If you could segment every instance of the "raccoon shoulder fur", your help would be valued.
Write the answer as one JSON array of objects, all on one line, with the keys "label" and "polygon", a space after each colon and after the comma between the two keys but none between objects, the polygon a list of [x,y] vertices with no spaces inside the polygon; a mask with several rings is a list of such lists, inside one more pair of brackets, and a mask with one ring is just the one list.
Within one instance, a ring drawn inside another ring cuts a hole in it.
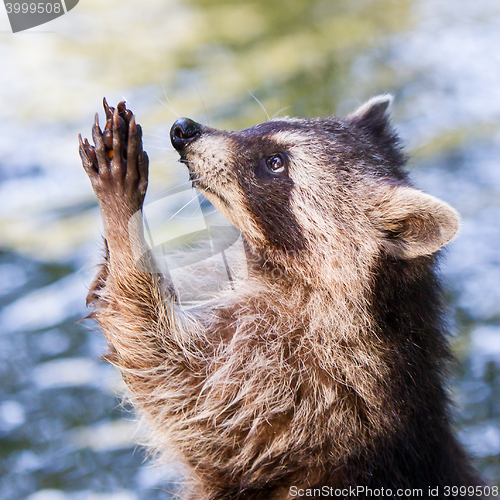
[{"label": "raccoon shoulder fur", "polygon": [[291,499],[307,489],[312,497],[321,497],[321,487],[339,489],[362,487],[369,489],[422,489],[422,499],[437,486],[441,498],[444,486],[475,486],[481,484],[451,429],[444,377],[449,354],[442,314],[442,295],[435,268],[439,249],[453,238],[459,226],[459,216],[449,205],[414,188],[403,169],[405,161],[387,114],[390,96],[380,96],[369,101],[347,118],[292,119],[283,117],[240,131],[218,130],[181,118],[172,126],[171,139],[197,188],[241,231],[249,264],[248,280],[189,312],[180,307],[171,285],[137,264],[132,248],[143,244],[140,223],[130,224],[131,214],[141,209],[147,182],[147,156],[142,151],[139,127],[121,102],[116,110],[108,107],[107,139],[96,123],[93,130],[95,147],[81,141],[80,152],[100,203],[109,252],[102,271],[91,290],[90,301],[111,348],[110,360],[121,370],[135,405],[152,430],[151,446],[182,461],[193,481],[189,496],[202,499]]}]

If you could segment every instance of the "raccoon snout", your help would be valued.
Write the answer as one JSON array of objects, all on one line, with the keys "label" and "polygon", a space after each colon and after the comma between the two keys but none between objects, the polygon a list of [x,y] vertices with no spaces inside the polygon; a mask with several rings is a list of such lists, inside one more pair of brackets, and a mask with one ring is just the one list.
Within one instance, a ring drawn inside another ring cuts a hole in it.
[{"label": "raccoon snout", "polygon": [[173,147],[179,152],[183,151],[187,145],[197,139],[201,134],[201,125],[193,120],[186,118],[179,118],[173,125],[170,132],[170,136]]}]

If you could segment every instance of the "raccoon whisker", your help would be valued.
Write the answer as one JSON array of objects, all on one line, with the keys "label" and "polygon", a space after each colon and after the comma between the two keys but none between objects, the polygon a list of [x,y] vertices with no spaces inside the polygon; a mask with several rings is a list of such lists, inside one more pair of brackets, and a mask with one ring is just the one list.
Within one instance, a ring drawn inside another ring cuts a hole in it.
[{"label": "raccoon whisker", "polygon": [[161,135],[148,133],[143,133],[144,138],[145,137],[149,137],[156,138],[163,140],[168,139],[168,140],[170,144],[169,136],[169,132],[168,135],[165,131],[165,135]]},{"label": "raccoon whisker", "polygon": [[[151,92],[149,92],[152,97],[153,97],[178,118],[180,118],[180,115],[175,112],[171,107],[162,100],[160,99]],[[167,100],[169,103],[169,100],[165,92],[164,92]]]},{"label": "raccoon whisker", "polygon": [[172,151],[171,148],[167,147],[163,144],[155,144],[149,141],[148,140],[147,146],[148,144],[148,149],[150,148],[154,148],[155,150],[164,152],[167,155],[174,157],[176,156],[175,152]]},{"label": "raccoon whisker", "polygon": [[[191,183],[197,182],[201,180],[202,181],[203,181],[208,178],[206,175],[202,176],[199,176],[197,173],[193,172],[190,171],[190,179]],[[181,162],[185,164],[188,166],[189,169],[190,164],[183,161]]]},{"label": "raccoon whisker", "polygon": [[[216,208],[211,205],[214,208],[211,210],[206,210],[208,209],[203,210],[203,214],[206,215],[211,215],[219,212]],[[208,201],[206,197],[204,197],[202,193],[199,193],[199,195],[203,196],[204,199]]]},{"label": "raccoon whisker", "polygon": [[167,109],[168,109],[179,118],[180,117],[171,106],[170,100],[168,96],[163,82],[162,83],[162,89],[166,100],[168,104]]},{"label": "raccoon whisker", "polygon": [[247,90],[248,92],[259,105],[263,110],[269,122],[270,118],[265,108],[262,104],[253,93],[249,90]]},{"label": "raccoon whisker", "polygon": [[205,113],[207,120],[207,124],[209,127],[210,123],[210,122],[206,106],[204,100],[198,87],[195,82],[193,82],[197,91],[198,94],[202,102],[202,103]]},{"label": "raccoon whisker", "polygon": [[288,106],[284,107],[279,110],[272,115],[271,118],[272,119],[276,118],[281,112],[291,108],[291,106]]},{"label": "raccoon whisker", "polygon": [[[204,193],[209,193],[215,196],[227,206],[230,207],[231,205],[226,198],[219,193],[213,190],[211,187],[201,184],[199,179],[196,179],[196,183],[195,186],[200,192],[203,196]],[[202,190],[200,190],[201,186]]]},{"label": "raccoon whisker", "polygon": [[[184,182],[177,184],[169,188],[162,192],[162,196],[164,197],[169,196],[173,192],[178,190],[179,188],[188,186],[188,184],[185,180]],[[162,162],[155,162],[158,163],[164,163]]]},{"label": "raccoon whisker", "polygon": [[159,160],[157,161],[150,161],[149,164],[151,165],[155,164],[153,165],[163,165],[166,163],[163,161]]},{"label": "raccoon whisker", "polygon": [[176,216],[183,210],[197,199],[198,198],[192,198],[179,209],[164,222],[163,225],[165,225],[166,224]]}]

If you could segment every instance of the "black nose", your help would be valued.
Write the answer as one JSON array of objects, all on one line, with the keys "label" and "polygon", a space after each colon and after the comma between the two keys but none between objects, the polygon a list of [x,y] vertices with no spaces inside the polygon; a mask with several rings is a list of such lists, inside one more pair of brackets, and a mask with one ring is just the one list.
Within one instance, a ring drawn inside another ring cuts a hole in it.
[{"label": "black nose", "polygon": [[186,118],[179,118],[173,125],[170,132],[170,136],[172,144],[176,150],[180,152],[190,143],[196,139],[201,135],[201,125],[193,120]]}]

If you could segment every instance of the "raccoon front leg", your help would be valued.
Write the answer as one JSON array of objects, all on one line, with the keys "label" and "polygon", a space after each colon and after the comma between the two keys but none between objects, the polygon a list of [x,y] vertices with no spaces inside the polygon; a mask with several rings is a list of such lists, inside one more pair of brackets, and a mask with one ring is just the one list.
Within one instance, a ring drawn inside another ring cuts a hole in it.
[{"label": "raccoon front leg", "polygon": [[[179,364],[180,354],[190,352],[178,338],[189,338],[189,326],[180,313],[172,290],[160,282],[159,274],[155,273],[152,257],[146,252],[142,226],[142,209],[148,181],[148,158],[142,147],[142,132],[131,111],[126,109],[125,103],[119,103],[116,109],[108,106],[104,100],[107,121],[103,132],[100,127],[97,115],[92,131],[94,146],[80,137],[80,153],[84,168],[88,175],[99,202],[106,240],[107,256],[89,294],[90,302],[95,306],[93,315],[103,329],[112,351],[109,359],[123,371],[126,379],[135,394],[153,392],[151,387],[147,388],[143,384],[159,384],[151,372],[138,376],[137,370],[149,370],[165,365],[173,358]],[[184,336],[173,335],[180,330],[185,332]],[[183,373],[183,379],[189,378],[189,373]]]}]

